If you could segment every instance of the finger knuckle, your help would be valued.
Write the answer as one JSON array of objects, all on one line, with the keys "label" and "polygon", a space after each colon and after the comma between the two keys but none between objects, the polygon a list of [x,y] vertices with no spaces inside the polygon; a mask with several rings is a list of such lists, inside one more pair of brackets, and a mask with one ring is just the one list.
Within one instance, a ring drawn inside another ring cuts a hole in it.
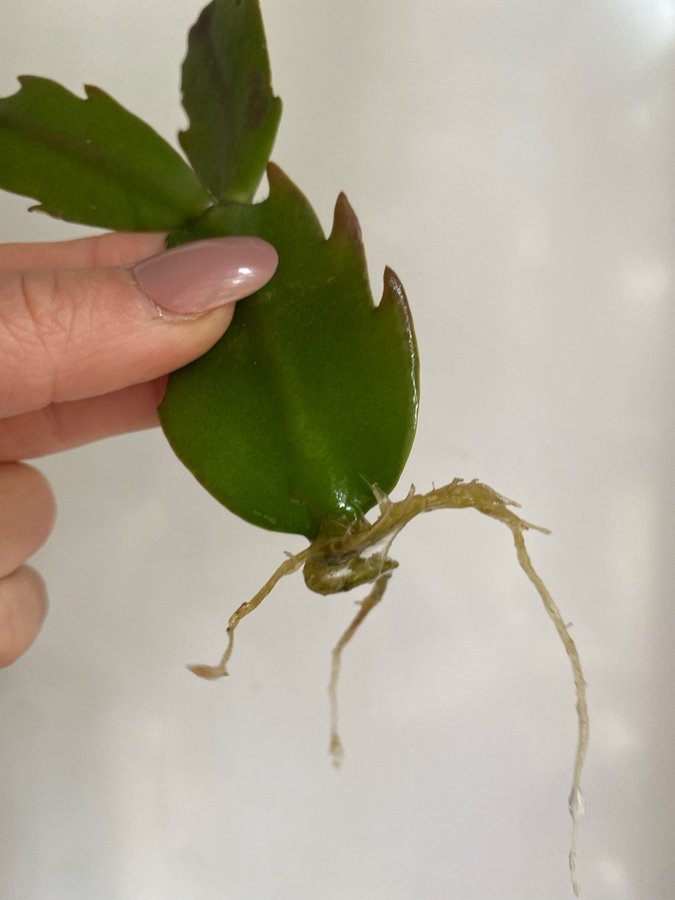
[{"label": "finger knuckle", "polygon": [[[33,381],[31,393],[37,396],[32,405],[47,405],[59,395],[58,382],[62,360],[67,358],[77,332],[77,324],[85,307],[76,292],[64,285],[63,274],[57,271],[42,270],[10,273],[1,279],[0,286],[0,348],[2,353],[3,367],[11,375],[13,369],[26,374]],[[0,392],[10,390],[17,379],[5,377]],[[0,397],[11,405],[11,398]],[[24,381],[21,386],[25,393],[27,387]]]}]

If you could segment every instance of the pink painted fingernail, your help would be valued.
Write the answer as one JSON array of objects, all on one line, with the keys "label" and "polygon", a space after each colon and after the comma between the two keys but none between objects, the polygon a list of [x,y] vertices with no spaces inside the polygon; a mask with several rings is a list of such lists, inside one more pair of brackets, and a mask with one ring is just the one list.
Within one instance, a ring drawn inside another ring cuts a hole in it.
[{"label": "pink painted fingernail", "polygon": [[162,311],[179,316],[194,316],[236,301],[255,292],[271,278],[278,264],[278,255],[271,245],[259,238],[239,236],[195,241],[164,252],[136,264],[132,269],[133,277],[140,288]]}]

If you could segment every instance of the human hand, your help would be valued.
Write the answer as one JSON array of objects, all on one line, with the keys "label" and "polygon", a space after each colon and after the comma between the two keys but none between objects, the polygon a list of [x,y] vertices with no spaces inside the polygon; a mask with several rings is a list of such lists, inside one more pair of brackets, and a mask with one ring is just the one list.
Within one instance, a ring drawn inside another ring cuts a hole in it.
[{"label": "human hand", "polygon": [[111,435],[157,425],[156,408],[163,396],[167,374],[206,352],[219,338],[231,322],[234,301],[254,292],[272,277],[278,260],[272,246],[256,238],[220,238],[188,244],[164,254],[162,234],[109,234],[98,237],[48,244],[0,244],[0,668],[13,662],[32,644],[43,622],[47,606],[45,585],[38,573],[24,563],[46,540],[54,522],[55,504],[48,483],[36,469],[16,461],[66,449]]}]

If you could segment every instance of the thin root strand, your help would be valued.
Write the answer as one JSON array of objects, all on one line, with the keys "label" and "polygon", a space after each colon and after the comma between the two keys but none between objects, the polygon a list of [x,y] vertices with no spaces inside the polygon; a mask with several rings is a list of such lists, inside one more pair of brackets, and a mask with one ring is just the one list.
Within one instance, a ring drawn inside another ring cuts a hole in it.
[{"label": "thin root strand", "polygon": [[520,566],[540,596],[547,614],[554,625],[563,644],[573,672],[576,695],[576,706],[578,733],[571,788],[568,801],[568,806],[572,821],[572,831],[569,855],[569,866],[573,892],[576,897],[580,896],[580,888],[577,880],[576,863],[576,849],[579,820],[584,810],[583,796],[581,788],[581,776],[588,747],[590,730],[586,691],[586,684],[577,647],[550,593],[534,568],[529,557],[521,529],[515,526],[511,529]]},{"label": "thin root strand", "polygon": [[227,666],[233,650],[234,638],[234,632],[239,623],[259,606],[282,578],[297,571],[303,564],[309,554],[309,548],[301,553],[289,556],[275,571],[255,595],[250,600],[243,602],[229,618],[227,628],[227,643],[226,648],[218,664],[212,666],[200,664],[188,665],[187,668],[196,675],[209,680],[214,680],[228,675]]},{"label": "thin root strand", "polygon": [[343,651],[369,613],[381,600],[385,591],[390,575],[386,574],[379,577],[366,597],[357,603],[359,610],[333,649],[331,673],[328,689],[330,704],[331,732],[329,750],[333,764],[337,769],[341,766],[344,756],[344,748],[339,735],[338,686]]}]

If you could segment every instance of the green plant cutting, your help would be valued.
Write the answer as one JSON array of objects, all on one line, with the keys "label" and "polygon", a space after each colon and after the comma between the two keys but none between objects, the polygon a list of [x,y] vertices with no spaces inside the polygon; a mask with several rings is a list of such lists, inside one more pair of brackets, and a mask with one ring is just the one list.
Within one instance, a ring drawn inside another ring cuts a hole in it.
[{"label": "green plant cutting", "polygon": [[[307,199],[285,173],[269,161],[281,115],[281,101],[273,93],[263,25],[257,0],[212,0],[191,29],[182,74],[182,100],[190,125],[178,136],[185,157],[98,87],[86,86],[84,100],[44,77],[22,76],[18,92],[0,101],[0,188],[33,198],[37,209],[64,220],[114,230],[168,232],[167,247],[212,237],[241,235],[262,237],[276,248],[280,263],[273,279],[237,309],[230,329],[208,353],[172,375],[158,415],[173,450],[202,484],[225,507],[256,526],[306,537],[306,549],[287,557],[254,596],[241,604],[228,620],[226,649],[218,664],[189,666],[196,675],[211,679],[226,675],[236,628],[260,604],[281,578],[301,569],[308,588],[324,595],[366,588],[357,614],[333,650],[330,684],[332,758],[337,765],[343,753],[338,731],[337,688],[343,649],[366,617],[381,599],[397,564],[390,554],[394,538],[417,515],[434,510],[469,508],[504,523],[511,532],[519,564],[540,596],[571,661],[576,690],[578,735],[570,803],[573,825],[570,864],[574,892],[576,824],[581,808],[581,772],[588,742],[588,719],[584,680],[577,650],[551,595],[531,564],[523,535],[535,526],[516,515],[517,504],[478,480],[455,479],[424,494],[411,490],[400,500],[391,499],[414,439],[419,397],[419,358],[410,310],[402,284],[391,269],[385,270],[382,296],[377,306],[371,293],[359,223],[344,193],[338,197],[328,238]],[[261,203],[253,199],[266,172],[269,194]]]}]

